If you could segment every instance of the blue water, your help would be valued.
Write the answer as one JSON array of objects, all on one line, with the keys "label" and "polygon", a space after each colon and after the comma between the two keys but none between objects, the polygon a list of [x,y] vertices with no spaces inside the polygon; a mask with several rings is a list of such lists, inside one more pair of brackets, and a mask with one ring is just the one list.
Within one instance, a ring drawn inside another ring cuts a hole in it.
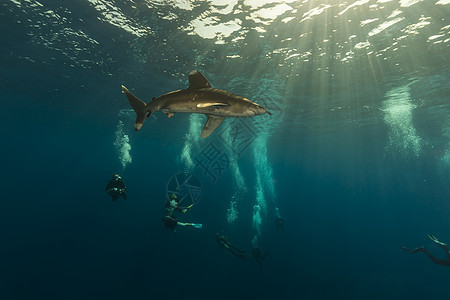
[{"label": "blue water", "polygon": [[[0,5],[0,77],[1,97],[0,122],[2,167],[0,213],[0,294],[2,299],[447,299],[450,295],[450,268],[433,264],[423,253],[412,255],[400,250],[401,245],[411,248],[423,245],[441,259],[446,254],[426,237],[429,233],[450,244],[450,34],[450,2],[446,0],[275,1],[270,0],[152,1],[64,1],[5,0]],[[134,114],[121,90],[122,83],[145,102],[167,92],[188,87],[187,76],[194,68],[202,72],[214,87],[236,93],[263,105],[274,114],[242,119],[228,118],[208,139],[199,138],[206,118],[201,115],[178,114],[169,119],[159,111],[149,118],[138,133],[133,130]],[[179,228],[174,233],[161,223],[169,180],[178,174],[190,174],[200,181],[201,197],[179,221],[203,223],[203,229]],[[104,189],[113,172],[120,172],[128,187],[128,198],[112,202]],[[248,251],[243,261],[217,245],[214,233],[223,232],[233,244]],[[270,255],[260,268],[249,253],[253,240]],[[276,207],[284,220],[285,232],[277,232],[275,224]],[[207,162],[205,153],[213,148],[217,157]],[[208,164],[208,174],[198,161]]]}]

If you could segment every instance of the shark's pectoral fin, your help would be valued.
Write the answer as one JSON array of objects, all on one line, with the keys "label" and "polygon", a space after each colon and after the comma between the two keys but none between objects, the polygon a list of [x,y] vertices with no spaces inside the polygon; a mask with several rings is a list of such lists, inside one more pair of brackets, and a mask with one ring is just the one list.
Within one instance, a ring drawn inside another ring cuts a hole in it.
[{"label": "shark's pectoral fin", "polygon": [[226,103],[199,103],[198,105],[197,103],[197,108],[206,108],[211,107],[222,108],[229,107],[230,105]]},{"label": "shark's pectoral fin", "polygon": [[210,115],[206,115],[207,117],[208,118],[206,123],[201,134],[201,137],[204,138],[208,137],[221,123],[224,119],[225,117]]},{"label": "shark's pectoral fin", "polygon": [[165,115],[169,118],[173,117],[174,115],[174,113],[172,113],[164,112]]}]

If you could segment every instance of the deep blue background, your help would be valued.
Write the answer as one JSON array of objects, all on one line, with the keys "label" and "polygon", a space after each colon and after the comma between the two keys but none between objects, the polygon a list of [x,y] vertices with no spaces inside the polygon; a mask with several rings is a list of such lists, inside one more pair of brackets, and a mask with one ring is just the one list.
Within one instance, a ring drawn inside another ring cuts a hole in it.
[{"label": "deep blue background", "polygon": [[[426,238],[428,232],[444,238],[448,236],[448,182],[437,175],[433,157],[424,157],[420,162],[382,157],[383,145],[374,141],[373,136],[385,139],[382,129],[369,131],[373,138],[367,139],[367,129],[336,134],[320,141],[320,147],[310,146],[315,142],[311,138],[296,145],[297,161],[281,155],[282,148],[275,145],[271,154],[280,207],[286,224],[285,232],[277,233],[272,220],[266,221],[261,245],[272,254],[261,271],[249,257],[246,261],[239,260],[217,247],[213,233],[223,229],[238,244],[249,249],[251,236],[251,202],[241,208],[241,217],[236,225],[228,226],[224,214],[228,200],[224,198],[231,183],[225,175],[215,186],[205,181],[204,196],[190,216],[195,221],[204,223],[204,230],[180,230],[176,233],[166,230],[159,221],[164,201],[164,185],[177,169],[171,151],[166,152],[157,140],[145,141],[145,131],[133,138],[133,163],[124,174],[129,188],[129,199],[112,203],[104,192],[104,187],[118,160],[112,145],[115,124],[95,117],[57,107],[51,109],[11,93],[5,98],[19,104],[2,111],[3,161],[1,215],[2,256],[1,289],[6,298],[19,299],[39,297],[52,298],[115,298],[206,299],[211,297],[219,299],[289,298],[349,298],[396,299],[438,297],[448,294],[448,270],[432,264],[425,256],[412,257],[399,249],[400,245],[415,246],[422,244],[432,247]],[[445,253],[435,247],[431,251],[441,256]]]}]

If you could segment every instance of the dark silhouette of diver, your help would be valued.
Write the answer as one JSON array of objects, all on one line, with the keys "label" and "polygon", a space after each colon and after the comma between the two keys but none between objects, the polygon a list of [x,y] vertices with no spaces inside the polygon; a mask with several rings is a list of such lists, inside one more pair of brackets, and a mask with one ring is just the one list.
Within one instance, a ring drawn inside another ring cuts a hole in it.
[{"label": "dark silhouette of diver", "polygon": [[175,212],[185,213],[191,208],[193,204],[189,206],[184,208],[180,206],[180,202],[176,195],[172,194],[167,200],[165,205],[164,216],[162,220],[164,223],[165,227],[171,229],[175,231],[177,225],[182,226],[191,226],[198,229],[202,229],[202,224],[187,223],[179,222],[175,216]]},{"label": "dark silhouette of diver", "polygon": [[105,189],[106,193],[111,196],[113,201],[115,201],[121,196],[125,199],[127,199],[127,189],[122,179],[118,173],[115,173],[110,180],[107,185]]},{"label": "dark silhouette of diver", "polygon": [[218,233],[216,233],[216,240],[220,247],[221,247],[228,250],[229,251],[234,255],[243,259],[245,258],[245,254],[244,256],[245,251],[239,249],[234,246],[228,241],[226,237]]},{"label": "dark silhouette of diver", "polygon": [[448,247],[445,243],[441,242],[433,235],[428,235],[429,238],[437,245],[445,250],[447,257],[447,259],[439,259],[432,255],[425,247],[421,246],[411,250],[412,249],[408,249],[405,247],[400,247],[404,250],[410,253],[414,254],[419,252],[423,252],[436,264],[444,266],[449,266],[450,268],[450,253]]},{"label": "dark silhouette of diver", "polygon": [[257,237],[255,236],[252,241],[252,245],[251,254],[261,269],[262,267],[262,261],[264,261],[267,257],[271,257],[269,253],[267,251],[263,251],[258,245],[257,241]]},{"label": "dark silhouette of diver", "polygon": [[275,222],[277,231],[284,231],[284,221],[279,212],[279,207],[275,208]]}]

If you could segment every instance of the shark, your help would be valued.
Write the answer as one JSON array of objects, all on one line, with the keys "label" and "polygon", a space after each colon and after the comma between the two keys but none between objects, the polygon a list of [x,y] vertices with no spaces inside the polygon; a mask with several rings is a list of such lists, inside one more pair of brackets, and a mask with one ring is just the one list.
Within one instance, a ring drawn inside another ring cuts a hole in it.
[{"label": "shark", "polygon": [[143,125],[145,118],[160,110],[170,118],[176,113],[191,113],[206,114],[207,120],[201,134],[202,139],[208,137],[222,122],[227,117],[251,117],[266,114],[272,115],[269,111],[262,106],[245,98],[223,90],[213,88],[205,77],[201,72],[195,70],[190,73],[188,78],[189,84],[189,88],[174,91],[164,94],[158,97],[153,97],[151,101],[147,104],[131,93],[126,87],[122,85],[122,91],[126,96],[131,106],[137,115],[134,125],[135,131],[139,131]]}]

